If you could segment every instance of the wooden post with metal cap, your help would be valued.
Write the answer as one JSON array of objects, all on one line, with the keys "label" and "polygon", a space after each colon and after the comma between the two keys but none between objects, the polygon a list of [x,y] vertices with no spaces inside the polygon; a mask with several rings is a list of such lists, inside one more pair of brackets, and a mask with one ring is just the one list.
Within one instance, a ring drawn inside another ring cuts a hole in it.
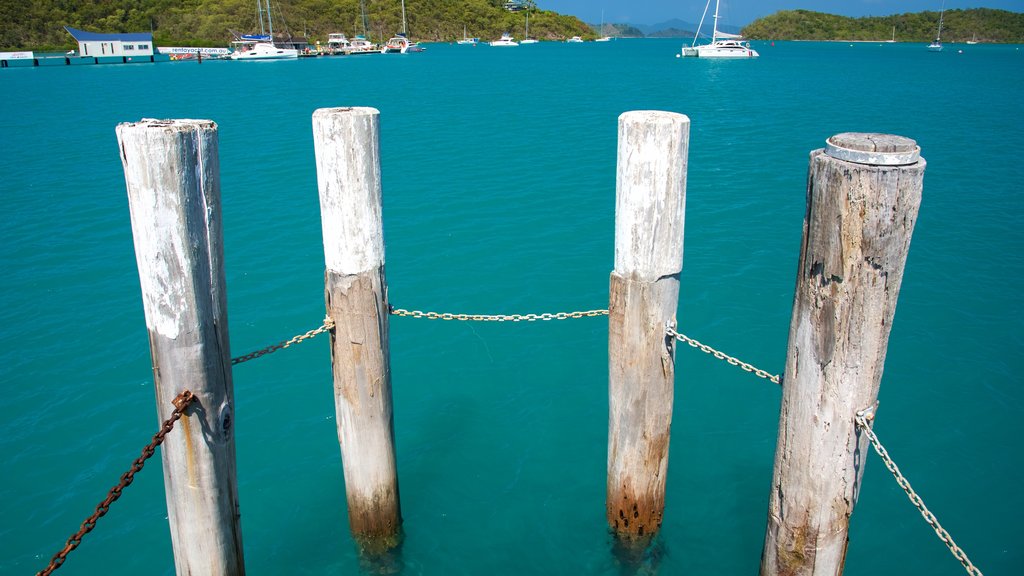
[{"label": "wooden post with metal cap", "polygon": [[394,434],[389,349],[389,311],[384,270],[379,133],[379,112],[374,108],[319,108],[312,118],[325,257],[325,295],[328,314],[335,322],[331,345],[338,437],[341,446],[350,529],[363,551],[373,554],[392,548],[398,544],[401,522]]},{"label": "wooden post with metal cap", "polygon": [[177,430],[167,436],[161,448],[170,528],[177,574],[244,574],[233,429],[233,393],[223,256],[217,126],[210,120],[145,120],[116,126],[124,170],[144,309],[150,342],[157,399],[158,422],[165,422],[174,408],[171,401],[186,388],[195,393],[195,400],[182,417]]},{"label": "wooden post with metal cap", "polygon": [[655,111],[631,111],[619,116],[614,270],[610,276],[609,325],[609,424],[606,514],[609,525],[620,539],[634,540],[651,536],[659,529],[663,516],[670,430],[674,393],[674,341],[665,331],[675,324],[683,250],[683,236],[689,120],[684,114]]},{"label": "wooden post with metal cap", "polygon": [[875,410],[890,331],[921,196],[925,163],[914,140],[894,135],[846,132],[827,139],[826,148],[811,152],[807,191],[807,205],[785,366],[779,428],[761,575],[837,575],[843,573],[850,517],[856,504],[869,445],[867,435],[859,433],[854,420],[859,412]]}]

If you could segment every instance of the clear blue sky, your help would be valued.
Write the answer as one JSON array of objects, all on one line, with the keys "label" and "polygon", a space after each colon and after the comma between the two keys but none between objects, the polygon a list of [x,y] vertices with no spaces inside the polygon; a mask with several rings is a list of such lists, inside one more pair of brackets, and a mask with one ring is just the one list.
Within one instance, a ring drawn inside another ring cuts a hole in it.
[{"label": "clear blue sky", "polygon": [[[727,25],[743,26],[762,16],[766,16],[780,10],[803,9],[855,17],[871,15],[878,16],[940,9],[943,0],[721,0],[720,14]],[[577,16],[583,20],[595,24],[600,22],[602,11],[606,22],[645,24],[655,24],[676,18],[698,23],[707,0],[535,0],[539,8]],[[945,0],[946,9],[964,9],[982,7],[995,8],[1019,12],[1024,11],[1024,0]],[[713,1],[709,13],[714,11]]]}]

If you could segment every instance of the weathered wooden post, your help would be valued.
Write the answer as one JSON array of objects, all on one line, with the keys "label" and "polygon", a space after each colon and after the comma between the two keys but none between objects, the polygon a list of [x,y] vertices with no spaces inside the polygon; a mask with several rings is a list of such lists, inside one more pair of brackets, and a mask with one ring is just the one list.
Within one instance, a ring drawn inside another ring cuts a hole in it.
[{"label": "weathered wooden post", "polygon": [[858,494],[869,443],[865,435],[858,433],[854,419],[859,410],[874,411],[903,271],[920,202],[925,164],[913,139],[881,134],[845,133],[828,138],[827,147],[811,153],[808,181],[807,206],[785,367],[779,430],[761,575],[841,575],[847,547],[849,522]]},{"label": "weathered wooden post", "polygon": [[608,523],[618,537],[633,540],[654,534],[659,529],[663,515],[670,431],[673,403],[675,341],[665,331],[674,328],[682,261],[689,118],[682,114],[653,111],[631,111],[619,117],[614,271],[610,275],[609,327],[609,432],[606,512]]},{"label": "weathered wooden post", "polygon": [[217,126],[207,120],[148,120],[120,124],[116,130],[121,152],[130,207],[135,248],[154,369],[158,422],[166,420],[173,409],[170,401],[187,388],[197,396],[175,430],[163,443],[162,453],[168,513],[177,574],[244,574],[233,431],[233,391],[229,344],[223,255]]},{"label": "weathered wooden post", "polygon": [[401,520],[394,439],[389,346],[388,307],[384,269],[379,141],[379,111],[371,108],[331,108],[316,110],[313,115],[314,144],[321,209],[326,266],[325,293],[328,315],[336,322],[331,344],[338,434],[341,446],[350,529],[364,551],[378,552],[397,545]]}]

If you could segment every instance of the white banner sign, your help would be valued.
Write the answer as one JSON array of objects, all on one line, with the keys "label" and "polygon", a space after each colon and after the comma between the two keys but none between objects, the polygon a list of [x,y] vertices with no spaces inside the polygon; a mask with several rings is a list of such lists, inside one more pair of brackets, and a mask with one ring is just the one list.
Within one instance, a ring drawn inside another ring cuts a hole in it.
[{"label": "white banner sign", "polygon": [[200,53],[206,55],[224,55],[229,54],[230,51],[226,48],[191,47],[158,47],[158,51],[162,54],[196,54]]}]

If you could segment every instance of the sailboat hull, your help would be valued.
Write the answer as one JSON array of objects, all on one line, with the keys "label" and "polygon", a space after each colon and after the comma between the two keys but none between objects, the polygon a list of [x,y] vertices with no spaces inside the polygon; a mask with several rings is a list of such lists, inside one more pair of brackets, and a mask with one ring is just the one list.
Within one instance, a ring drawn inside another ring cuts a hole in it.
[{"label": "sailboat hull", "polygon": [[749,44],[735,41],[717,41],[710,44],[687,47],[683,47],[682,52],[682,57],[723,58],[750,58],[759,57],[758,52],[750,47]]}]

